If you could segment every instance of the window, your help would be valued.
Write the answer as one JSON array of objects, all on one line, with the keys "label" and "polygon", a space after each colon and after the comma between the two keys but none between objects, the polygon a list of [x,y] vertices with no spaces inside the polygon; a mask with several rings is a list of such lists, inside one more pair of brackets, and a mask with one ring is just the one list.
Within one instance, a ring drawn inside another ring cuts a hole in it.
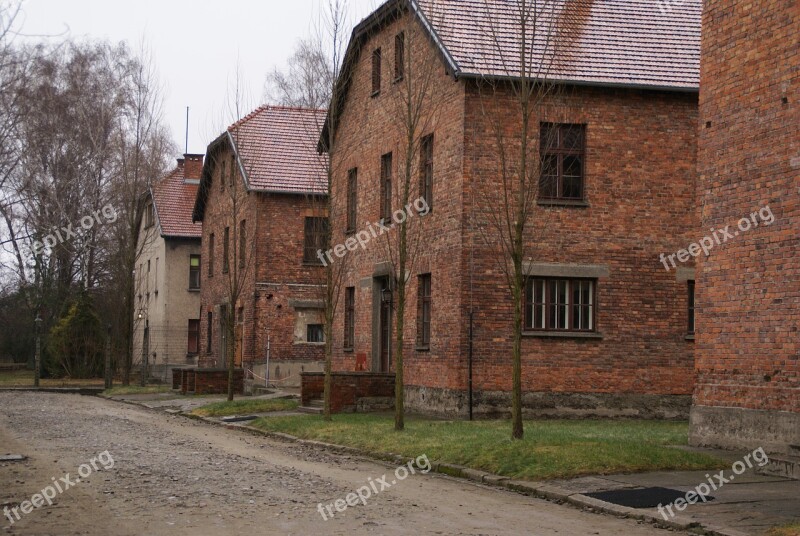
[{"label": "window", "polygon": [[431,329],[431,274],[424,274],[419,276],[418,283],[417,344],[418,349],[427,349],[430,347]]},{"label": "window", "polygon": [[230,234],[230,228],[226,226],[224,230],[223,245],[223,262],[222,273],[228,273],[229,269],[229,256]]},{"label": "window", "polygon": [[402,79],[404,75],[405,47],[405,38],[404,32],[398,33],[395,38],[395,55],[394,76],[396,82]]},{"label": "window", "polygon": [[246,261],[246,220],[242,220],[240,223],[239,242],[239,255],[238,264],[239,268],[244,268]]},{"label": "window", "polygon": [[200,279],[201,265],[200,263],[201,259],[200,255],[190,255],[189,285],[189,290],[196,290],[200,288]]},{"label": "window", "polygon": [[582,200],[584,196],[585,131],[585,125],[542,123],[540,137],[541,169],[539,197],[543,199],[560,200]]},{"label": "window", "polygon": [[348,171],[347,194],[347,223],[346,234],[354,234],[357,223],[357,181],[358,171],[356,167]]},{"label": "window", "polygon": [[213,313],[209,311],[207,314],[207,334],[206,332],[207,338],[207,348],[206,352],[211,354],[212,350],[212,340],[213,318]]},{"label": "window", "polygon": [[392,207],[392,152],[381,156],[381,173],[380,196],[380,219],[387,220],[391,217]]},{"label": "window", "polygon": [[215,238],[215,234],[211,233],[209,236],[208,249],[208,276],[209,278],[213,277],[214,273],[214,260]]},{"label": "window", "polygon": [[226,163],[221,157],[219,160],[219,165],[220,191],[224,191],[225,184],[226,180]]},{"label": "window", "polygon": [[187,354],[197,354],[199,351],[199,339],[200,319],[189,319],[188,322],[188,335]]},{"label": "window", "polygon": [[236,173],[235,172],[235,156],[231,153],[229,160],[229,186],[233,187]]},{"label": "window", "polygon": [[689,279],[688,284],[688,335],[694,335],[695,331],[695,281]]},{"label": "window", "polygon": [[322,324],[307,324],[307,342],[312,343],[324,343],[324,330]]},{"label": "window", "polygon": [[420,165],[420,197],[424,199],[428,207],[429,212],[432,208],[433,180],[433,133],[422,138],[420,156],[421,160]]},{"label": "window", "polygon": [[321,264],[321,259],[318,251],[325,251],[327,247],[328,223],[327,218],[317,217],[306,217],[304,228],[304,243],[303,262],[311,264]]},{"label": "window", "polygon": [[525,293],[525,329],[530,330],[563,331],[595,331],[595,280],[581,279],[528,278]]},{"label": "window", "polygon": [[373,96],[379,94],[381,89],[381,70],[382,56],[381,49],[379,48],[374,50],[372,56],[372,90]]},{"label": "window", "polygon": [[352,350],[354,346],[355,320],[355,287],[346,287],[345,294],[344,339],[344,350]]},{"label": "window", "polygon": [[154,207],[152,202],[147,202],[145,209],[145,224],[148,228],[153,226],[155,222],[154,211]]}]

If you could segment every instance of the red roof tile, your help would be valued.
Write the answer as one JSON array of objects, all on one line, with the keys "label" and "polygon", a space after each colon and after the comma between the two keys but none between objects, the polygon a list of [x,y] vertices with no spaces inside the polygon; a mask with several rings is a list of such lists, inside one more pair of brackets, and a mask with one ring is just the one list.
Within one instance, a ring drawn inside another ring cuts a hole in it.
[{"label": "red roof tile", "polygon": [[[695,90],[699,87],[699,67],[702,0],[538,0],[538,6],[533,12],[543,15],[529,50],[538,58],[553,52],[552,43],[563,43],[553,61],[545,61],[541,70],[542,78],[594,84],[608,84]],[[506,0],[418,0],[418,5],[443,45],[445,56],[452,58],[456,74],[493,77],[512,76],[516,74],[521,42],[518,36],[518,2]],[[540,69],[533,68],[533,76],[539,74]],[[556,39],[543,37],[556,34]]]},{"label": "red roof tile", "polygon": [[298,193],[326,193],[326,154],[318,154],[317,147],[320,133],[326,117],[326,111],[278,106],[262,106],[229,127],[228,131],[234,142],[250,188],[256,190]]},{"label": "red roof tile", "polygon": [[195,181],[190,183],[184,181],[184,167],[182,163],[165,177],[151,187],[151,193],[153,200],[157,219],[161,229],[161,235],[167,237],[195,237],[200,238],[202,234],[202,225],[198,223],[192,223],[192,212],[196,197],[199,183]]}]

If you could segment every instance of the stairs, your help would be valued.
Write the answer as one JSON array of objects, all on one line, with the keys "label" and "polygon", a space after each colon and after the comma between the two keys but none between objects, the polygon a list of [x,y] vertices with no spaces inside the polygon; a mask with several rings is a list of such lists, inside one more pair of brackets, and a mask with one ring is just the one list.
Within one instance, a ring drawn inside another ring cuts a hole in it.
[{"label": "stairs", "polygon": [[773,476],[777,476],[791,479],[800,480],[800,445],[789,445],[790,454],[786,455],[770,455],[768,463],[758,471],[758,473]]},{"label": "stairs", "polygon": [[302,413],[313,414],[322,414],[324,410],[324,403],[322,399],[311,399],[308,406],[299,406],[298,411]]}]

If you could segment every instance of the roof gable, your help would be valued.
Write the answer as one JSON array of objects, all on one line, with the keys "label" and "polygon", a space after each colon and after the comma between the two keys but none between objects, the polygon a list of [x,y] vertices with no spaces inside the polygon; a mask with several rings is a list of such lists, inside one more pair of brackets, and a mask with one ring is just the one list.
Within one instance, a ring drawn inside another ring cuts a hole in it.
[{"label": "roof gable", "polygon": [[161,230],[161,236],[166,237],[201,238],[202,228],[200,224],[193,223],[192,216],[192,211],[199,184],[195,181],[187,182],[184,178],[184,165],[179,165],[165,177],[150,187],[150,194],[153,202],[156,218]]},{"label": "roof gable", "polygon": [[312,195],[325,195],[327,191],[327,155],[317,152],[317,144],[327,111],[304,108],[264,105],[228,127],[225,132],[208,146],[201,182],[194,208],[193,218],[197,221],[203,220],[204,210],[218,152],[227,148],[233,148],[240,174],[248,191]]}]

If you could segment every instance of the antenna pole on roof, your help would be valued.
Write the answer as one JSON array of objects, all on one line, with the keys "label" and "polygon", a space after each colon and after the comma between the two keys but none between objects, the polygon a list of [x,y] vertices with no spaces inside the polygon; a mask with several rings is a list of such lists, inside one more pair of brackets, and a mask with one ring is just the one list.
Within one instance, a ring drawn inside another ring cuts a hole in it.
[{"label": "antenna pole on roof", "polygon": [[186,110],[186,121],[185,142],[185,153],[188,154],[188,136],[189,116],[189,108],[187,105]]}]

